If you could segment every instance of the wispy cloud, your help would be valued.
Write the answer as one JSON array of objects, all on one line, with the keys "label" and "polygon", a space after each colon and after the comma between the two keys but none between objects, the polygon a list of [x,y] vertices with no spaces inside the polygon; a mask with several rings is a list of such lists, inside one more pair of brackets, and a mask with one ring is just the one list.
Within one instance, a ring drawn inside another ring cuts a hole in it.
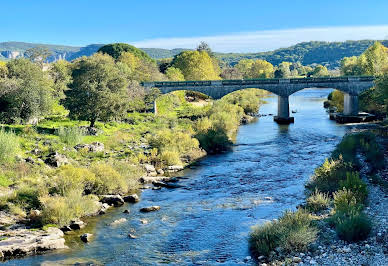
[{"label": "wispy cloud", "polygon": [[310,41],[339,41],[369,39],[386,39],[388,32],[388,25],[377,25],[375,26],[355,26],[333,27],[311,28],[301,28],[281,30],[273,30],[249,32],[234,33],[226,35],[212,36],[203,36],[183,38],[163,38],[146,40],[132,43],[136,46],[144,48],[164,48],[168,49],[177,48],[195,48],[200,41],[204,41],[208,43],[213,50],[219,52],[254,52],[267,51],[295,44],[299,42]]}]

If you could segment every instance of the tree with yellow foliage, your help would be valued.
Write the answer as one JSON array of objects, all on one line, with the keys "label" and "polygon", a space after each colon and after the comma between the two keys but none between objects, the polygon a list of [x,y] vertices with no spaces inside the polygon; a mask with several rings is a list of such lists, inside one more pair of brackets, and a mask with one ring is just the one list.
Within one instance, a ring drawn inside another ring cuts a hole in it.
[{"label": "tree with yellow foliage", "polygon": [[213,61],[209,55],[206,51],[185,51],[176,56],[173,60],[171,65],[174,67],[179,69],[182,73],[186,81],[187,80],[216,80],[220,79],[218,71],[214,67]]}]

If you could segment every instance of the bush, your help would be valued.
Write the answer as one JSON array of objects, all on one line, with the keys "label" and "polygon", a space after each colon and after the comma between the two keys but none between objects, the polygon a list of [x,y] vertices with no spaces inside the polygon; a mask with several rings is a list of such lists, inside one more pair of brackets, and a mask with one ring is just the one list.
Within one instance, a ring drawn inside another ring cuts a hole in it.
[{"label": "bush", "polygon": [[27,185],[23,185],[16,190],[14,198],[10,199],[10,201],[20,206],[24,206],[22,207],[27,210],[32,209],[39,209],[41,205],[39,199],[40,193],[38,189],[38,188],[31,186]]},{"label": "bush", "polygon": [[69,145],[74,145],[78,144],[83,141],[82,140],[85,134],[84,130],[78,127],[62,127],[57,130],[57,134],[62,142]]},{"label": "bush", "polygon": [[96,181],[96,178],[94,174],[85,168],[76,167],[71,165],[64,165],[55,172],[51,184],[51,193],[57,193],[63,196],[67,196],[70,191],[74,191],[76,189],[82,189],[83,193],[90,194],[93,188]]},{"label": "bush", "polygon": [[346,179],[346,173],[352,170],[352,165],[344,161],[340,155],[338,159],[326,159],[323,165],[317,168],[307,184],[307,188],[314,190],[318,190],[324,193],[332,193],[338,190],[340,181]]},{"label": "bush", "polygon": [[368,236],[371,230],[372,226],[371,222],[368,216],[361,212],[351,212],[350,214],[342,215],[338,216],[335,222],[336,231],[339,237],[344,240],[348,241],[352,241],[365,240]]},{"label": "bush", "polygon": [[338,191],[333,194],[334,198],[334,211],[337,213],[350,213],[354,211],[358,212],[362,209],[362,205],[358,203],[354,193],[350,190],[345,188],[343,189]]},{"label": "bush", "polygon": [[353,194],[356,199],[357,203],[364,203],[368,195],[367,186],[359,177],[359,173],[357,172],[350,172],[346,174],[346,178],[345,180],[341,180],[339,184],[342,189],[346,189],[351,190]]},{"label": "bush", "polygon": [[20,149],[20,146],[18,137],[12,132],[7,132],[3,129],[0,129],[0,162],[2,163],[9,162],[13,161]]},{"label": "bush", "polygon": [[64,197],[60,196],[46,196],[39,198],[43,206],[41,219],[43,224],[55,224],[61,226],[67,225],[72,219],[79,218],[86,215],[94,213],[97,211],[98,207],[97,202],[99,200],[91,195],[86,196],[82,196],[82,190],[73,190],[68,192],[68,195]]},{"label": "bush", "polygon": [[128,185],[124,177],[118,173],[111,165],[102,162],[98,162],[91,165],[89,170],[95,174],[95,181],[92,188],[91,193],[99,195],[108,194],[125,194],[128,190]]},{"label": "bush", "polygon": [[307,204],[306,205],[307,209],[313,212],[316,212],[324,210],[328,208],[330,204],[330,199],[328,195],[317,190],[314,191],[307,200]]},{"label": "bush", "polygon": [[277,247],[280,247],[288,252],[298,252],[305,251],[310,243],[316,240],[317,230],[311,224],[312,219],[309,213],[301,209],[294,212],[287,211],[276,221],[259,226],[254,227],[253,231],[250,235],[249,244],[250,244],[250,248],[255,255],[262,255],[266,256]]}]

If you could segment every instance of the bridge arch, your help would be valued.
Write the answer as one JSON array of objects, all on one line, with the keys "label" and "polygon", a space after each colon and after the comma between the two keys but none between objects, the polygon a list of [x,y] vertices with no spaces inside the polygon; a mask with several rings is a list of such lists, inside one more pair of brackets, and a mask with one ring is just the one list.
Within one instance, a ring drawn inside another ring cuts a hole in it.
[{"label": "bridge arch", "polygon": [[188,90],[200,92],[210,96],[216,100],[232,92],[243,89],[250,88],[259,88],[273,93],[278,95],[278,116],[275,117],[275,120],[280,123],[288,123],[293,122],[293,118],[289,116],[289,96],[296,92],[306,88],[335,88],[345,93],[344,112],[345,115],[358,115],[358,95],[362,92],[374,86],[374,77],[328,77],[326,78],[303,78],[281,79],[263,79],[241,80],[227,80],[205,81],[188,81],[166,82],[145,82],[141,84],[146,87],[154,87],[159,88],[162,93],[166,93],[178,90]]}]

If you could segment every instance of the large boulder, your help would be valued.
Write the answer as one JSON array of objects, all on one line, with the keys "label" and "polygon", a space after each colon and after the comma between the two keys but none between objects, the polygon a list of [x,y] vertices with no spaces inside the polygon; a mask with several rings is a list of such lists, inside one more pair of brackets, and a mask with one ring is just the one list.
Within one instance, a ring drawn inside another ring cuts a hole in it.
[{"label": "large boulder", "polygon": [[132,194],[127,196],[126,196],[123,198],[125,202],[135,203],[140,201],[140,199],[138,195],[136,194]]},{"label": "large boulder", "polygon": [[44,162],[49,165],[55,167],[59,167],[63,165],[68,164],[69,162],[65,155],[60,154],[57,152],[52,152],[54,153],[50,153],[46,158]]},{"label": "large boulder", "polygon": [[124,199],[119,195],[104,195],[100,201],[103,203],[107,203],[108,205],[115,206],[115,207],[120,206],[124,204]]},{"label": "large boulder", "polygon": [[5,231],[0,231],[0,238],[2,239],[0,243],[0,259],[8,259],[22,256],[39,254],[50,250],[63,249],[68,247],[65,244],[64,234],[60,229],[51,227],[46,230],[37,230],[21,229]]},{"label": "large boulder", "polygon": [[79,230],[85,227],[86,224],[82,221],[78,219],[74,220],[73,219],[70,223],[69,227],[73,230]]}]

